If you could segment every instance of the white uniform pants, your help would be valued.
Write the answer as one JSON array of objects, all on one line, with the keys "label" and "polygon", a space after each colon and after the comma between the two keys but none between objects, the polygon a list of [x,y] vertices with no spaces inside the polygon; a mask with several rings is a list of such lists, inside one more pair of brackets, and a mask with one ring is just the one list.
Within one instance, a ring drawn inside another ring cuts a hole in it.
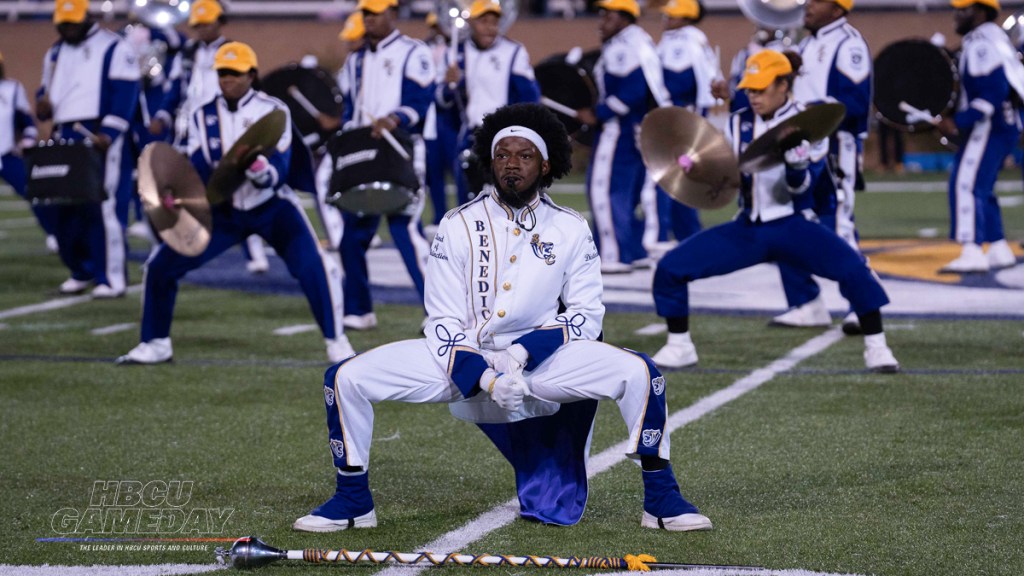
[{"label": "white uniform pants", "polygon": [[[411,403],[447,403],[461,399],[462,395],[436,361],[426,339],[402,341],[381,346],[341,363],[332,381],[324,382],[332,453],[337,467],[366,467],[368,463],[374,417],[373,404],[387,400]],[[564,403],[587,399],[610,399],[616,402],[629,431],[630,457],[644,454],[669,459],[669,438],[664,433],[666,415],[664,378],[656,372],[652,373],[649,364],[638,355],[602,342],[590,341],[573,341],[563,346],[537,369],[525,375],[534,396],[543,400]]]}]

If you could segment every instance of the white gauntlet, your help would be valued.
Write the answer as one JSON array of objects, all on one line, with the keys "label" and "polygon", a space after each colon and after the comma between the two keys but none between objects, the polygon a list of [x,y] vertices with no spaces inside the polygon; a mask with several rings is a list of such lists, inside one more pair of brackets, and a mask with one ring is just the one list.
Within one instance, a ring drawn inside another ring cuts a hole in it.
[{"label": "white gauntlet", "polygon": [[797,145],[789,149],[784,152],[784,161],[788,168],[794,170],[801,170],[807,168],[810,162],[810,143],[806,140],[801,140]]},{"label": "white gauntlet", "polygon": [[509,411],[515,411],[522,406],[524,397],[530,392],[525,379],[519,374],[499,373],[489,367],[482,375],[479,381],[480,389],[489,394],[495,403],[502,408]]},{"label": "white gauntlet", "polygon": [[269,188],[274,185],[276,178],[276,171],[273,166],[265,156],[260,154],[245,171],[245,175],[253,184],[256,188]]},{"label": "white gauntlet", "polygon": [[520,344],[515,344],[502,351],[497,352],[490,357],[491,365],[498,373],[502,372],[510,374],[522,374],[529,357],[527,350]]}]

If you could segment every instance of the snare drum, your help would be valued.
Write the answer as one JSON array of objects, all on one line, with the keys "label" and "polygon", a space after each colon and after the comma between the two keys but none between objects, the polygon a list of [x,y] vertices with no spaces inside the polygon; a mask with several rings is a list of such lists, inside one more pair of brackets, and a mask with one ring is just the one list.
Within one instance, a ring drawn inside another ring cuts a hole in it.
[{"label": "snare drum", "polygon": [[874,61],[874,102],[879,120],[896,128],[910,132],[929,130],[935,125],[923,119],[908,122],[908,112],[927,111],[933,118],[953,109],[958,97],[958,71],[955,64],[946,51],[923,39],[908,39],[895,42],[885,47]]},{"label": "snare drum", "polygon": [[[415,198],[420,185],[411,160],[406,160],[383,138],[378,139],[371,136],[371,128],[367,127],[336,134],[328,143],[328,149],[333,165],[333,170],[327,202],[343,210],[360,215],[382,215],[398,213],[409,205]],[[396,130],[391,133],[412,159],[413,153],[412,140],[402,131]]]},{"label": "snare drum", "polygon": [[27,178],[26,195],[33,204],[77,204],[102,202],[108,198],[103,186],[104,155],[90,144],[83,142],[71,142],[62,140],[42,142],[38,146],[26,148],[24,152]]}]

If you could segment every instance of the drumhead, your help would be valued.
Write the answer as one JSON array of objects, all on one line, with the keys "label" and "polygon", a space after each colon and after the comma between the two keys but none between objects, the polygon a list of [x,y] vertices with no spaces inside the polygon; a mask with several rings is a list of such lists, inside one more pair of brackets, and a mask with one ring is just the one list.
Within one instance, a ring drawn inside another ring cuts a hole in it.
[{"label": "drumhead", "polygon": [[927,110],[934,116],[950,110],[955,106],[958,93],[958,72],[955,64],[945,50],[923,39],[907,39],[888,45],[874,60],[874,102],[879,120],[897,128],[908,131],[932,130],[933,125],[926,122],[910,123],[906,122],[907,112],[901,108],[901,102],[919,110]]},{"label": "drumhead", "polygon": [[[574,65],[566,62],[566,53],[551,55],[541,62],[533,69],[542,95],[568,107],[574,109],[593,107],[596,101],[597,94],[590,70],[584,66],[582,61]],[[589,128],[574,118],[556,111],[554,112],[566,128],[567,132],[580,142],[588,145],[593,140]]]},{"label": "drumhead", "polygon": [[296,63],[290,63],[271,72],[261,79],[263,91],[285,102],[291,113],[292,121],[302,135],[319,134],[321,142],[326,142],[331,134],[322,129],[318,121],[290,92],[291,87],[296,88],[318,111],[330,116],[340,117],[342,109],[342,98],[335,80],[331,75],[321,68],[305,68]]}]

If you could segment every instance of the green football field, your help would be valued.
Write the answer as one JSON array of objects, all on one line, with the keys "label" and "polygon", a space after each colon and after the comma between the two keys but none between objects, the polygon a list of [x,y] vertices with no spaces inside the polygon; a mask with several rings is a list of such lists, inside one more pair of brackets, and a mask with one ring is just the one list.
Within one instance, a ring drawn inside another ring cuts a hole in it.
[{"label": "green football field", "polygon": [[[0,197],[0,430],[4,460],[0,470],[0,575],[27,572],[29,566],[126,565],[81,573],[155,574],[186,573],[213,566],[214,548],[252,534],[281,549],[328,548],[569,556],[620,556],[647,552],[666,562],[760,566],[754,574],[1020,575],[1024,568],[1024,309],[1005,310],[1006,318],[906,315],[888,319],[888,340],[904,369],[898,376],[865,373],[861,341],[829,330],[773,330],[763,314],[707,313],[694,315],[693,330],[700,352],[700,368],[667,373],[674,467],[684,493],[715,523],[714,531],[686,535],[639,528],[643,494],[639,470],[614,449],[627,434],[614,404],[602,403],[593,435],[591,494],[583,521],[572,527],[550,527],[515,520],[513,470],[475,427],[452,418],[444,406],[389,404],[378,406],[370,476],[379,520],[378,528],[317,535],[290,531],[291,523],[332,494],[334,474],[327,445],[321,380],[327,365],[318,331],[275,336],[275,329],[313,323],[304,300],[298,296],[183,285],[174,321],[175,362],[155,367],[117,367],[112,361],[138,341],[139,291],[117,300],[59,299],[55,289],[67,274],[16,197]],[[946,232],[944,193],[862,193],[857,202],[865,239],[916,238],[924,228]],[[423,311],[411,305],[382,304],[378,330],[349,334],[357,350],[417,335]],[[611,311],[605,322],[606,341],[653,354],[665,337],[636,332],[660,321],[652,311]],[[339,570],[377,573],[380,567],[316,566],[288,562],[261,569],[258,574],[327,574]],[[1019,192],[1004,195],[1007,233],[1014,240],[1024,239],[1024,209]],[[490,568],[503,574],[524,574],[540,568]],[[129,271],[134,285],[141,277],[137,258]],[[583,209],[581,195],[559,199]],[[720,211],[704,221],[722,220],[732,211]],[[445,568],[480,573],[484,568]],[[133,239],[134,255],[146,253]]]}]

